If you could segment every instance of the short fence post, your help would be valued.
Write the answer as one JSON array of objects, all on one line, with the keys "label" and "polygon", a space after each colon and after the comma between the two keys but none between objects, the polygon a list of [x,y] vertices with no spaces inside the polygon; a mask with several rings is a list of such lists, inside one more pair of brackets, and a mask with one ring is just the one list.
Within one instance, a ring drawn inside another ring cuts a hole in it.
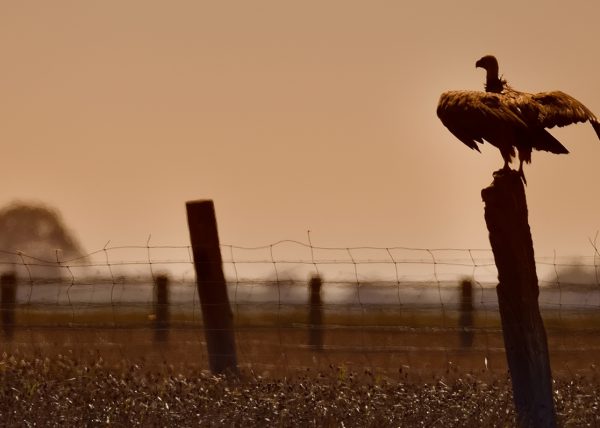
[{"label": "short fence post", "polygon": [[3,333],[6,340],[11,341],[14,335],[15,323],[16,292],[17,282],[15,273],[5,273],[0,276],[0,285],[1,289],[0,296],[0,305]]},{"label": "short fence post", "polygon": [[323,351],[323,334],[322,321],[323,317],[322,312],[323,311],[321,297],[321,291],[322,281],[320,276],[316,275],[311,278],[309,284],[310,297],[309,298],[309,345],[312,350],[319,351]]},{"label": "short fence post", "polygon": [[237,372],[237,362],[233,324],[233,314],[230,307],[226,284],[222,267],[222,261],[214,205],[212,200],[201,200],[186,202],[187,216],[196,273],[198,293],[201,305],[210,369],[212,373]]},{"label": "short fence post", "polygon": [[158,275],[155,280],[154,299],[155,312],[154,328],[155,334],[154,336],[155,342],[163,343],[168,341],[169,331],[169,277],[166,275]]},{"label": "short fence post", "polygon": [[473,285],[471,280],[466,279],[460,282],[460,313],[459,318],[460,336],[461,348],[468,348],[472,346],[474,337],[473,324]]},{"label": "short fence post", "polygon": [[546,334],[540,313],[538,299],[539,291],[532,240],[528,220],[528,213],[524,186],[518,173],[514,171],[509,173],[497,173],[491,186],[482,190],[482,197],[485,204],[485,218],[498,273],[499,282],[497,290],[507,360],[513,387],[513,395],[519,427],[556,427],[556,418],[552,393],[552,382]]}]

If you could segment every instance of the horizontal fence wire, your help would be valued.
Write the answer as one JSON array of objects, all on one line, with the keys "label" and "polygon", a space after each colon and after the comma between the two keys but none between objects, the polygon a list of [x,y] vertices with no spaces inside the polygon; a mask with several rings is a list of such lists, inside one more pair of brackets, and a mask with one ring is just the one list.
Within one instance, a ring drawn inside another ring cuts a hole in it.
[{"label": "horizontal fence wire", "polygon": [[[391,370],[446,370],[459,366],[473,370],[506,370],[496,293],[497,273],[491,249],[412,248],[404,247],[321,247],[289,239],[254,247],[220,245],[229,298],[234,317],[236,344],[241,364],[251,367],[275,368],[322,367],[343,365]],[[110,349],[123,356],[159,354],[163,359],[192,360],[201,366],[208,364],[202,334],[203,320],[196,284],[191,246],[150,246],[150,239],[145,246],[109,246],[76,258],[63,259],[61,252],[29,254],[18,251],[0,251],[0,272],[2,276],[2,319],[5,342],[11,346],[28,346],[44,352],[59,348]],[[540,289],[539,303],[547,328],[551,354],[556,366],[566,370],[588,370],[600,363],[600,270],[598,248],[594,244],[592,256],[573,258],[553,256],[536,258]],[[319,281],[318,291],[310,287],[317,277]],[[15,283],[12,296],[9,282]]]}]

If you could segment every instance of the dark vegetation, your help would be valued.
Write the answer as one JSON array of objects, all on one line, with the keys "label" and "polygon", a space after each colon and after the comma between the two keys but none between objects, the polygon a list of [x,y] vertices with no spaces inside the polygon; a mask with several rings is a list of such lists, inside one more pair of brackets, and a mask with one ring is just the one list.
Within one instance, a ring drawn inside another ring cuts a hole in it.
[{"label": "dark vegetation", "polygon": [[[324,351],[311,350],[306,308],[277,310],[235,310],[236,338],[241,374],[239,378],[213,377],[208,372],[208,361],[199,317],[188,318],[173,310],[168,334],[157,343],[146,308],[81,308],[73,314],[71,308],[62,313],[25,305],[17,312],[18,324],[12,341],[3,343],[0,359],[0,419],[5,426],[336,426],[355,427],[419,426],[448,427],[477,426],[514,426],[514,412],[497,312],[474,312],[475,330],[471,347],[462,350],[457,312],[433,310],[379,310],[363,311],[343,309],[325,312]],[[545,315],[556,382],[554,392],[560,426],[600,425],[598,389],[600,382],[594,363],[600,360],[600,335],[589,326],[599,325],[597,316],[592,311],[588,316],[549,312]]]},{"label": "dark vegetation", "polygon": [[[49,358],[41,355],[3,354],[0,358],[0,419],[5,426],[252,426],[336,426],[355,427],[378,426],[421,426],[444,427],[481,426],[513,426],[515,421],[510,384],[505,377],[481,379],[468,374],[419,382],[406,382],[374,376],[368,372],[348,372],[342,367],[334,367],[322,372],[298,371],[290,377],[265,377],[245,369],[239,378],[215,377],[198,368],[176,369],[167,364],[147,367],[143,359],[109,363],[91,351],[85,358],[62,354]],[[553,389],[560,426],[597,426],[600,422],[598,389],[600,381],[596,376],[556,381]]]}]

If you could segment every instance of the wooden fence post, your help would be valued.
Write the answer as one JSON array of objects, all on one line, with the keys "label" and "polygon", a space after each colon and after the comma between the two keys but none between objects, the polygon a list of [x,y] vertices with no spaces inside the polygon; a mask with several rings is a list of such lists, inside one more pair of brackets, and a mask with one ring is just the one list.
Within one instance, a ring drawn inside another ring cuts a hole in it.
[{"label": "wooden fence post", "polygon": [[16,273],[5,273],[0,276],[0,285],[1,289],[0,296],[0,306],[2,322],[2,326],[4,337],[9,341],[11,341],[14,335],[15,323],[16,290],[17,285]]},{"label": "wooden fence post", "polygon": [[169,334],[169,277],[166,275],[158,275],[155,280],[154,299],[154,311],[155,315],[154,328],[155,333],[154,337],[156,343],[162,343],[167,342]]},{"label": "wooden fence post", "polygon": [[461,281],[460,290],[460,313],[459,318],[460,336],[461,348],[468,348],[472,346],[474,337],[473,326],[473,285],[471,280],[466,279]]},{"label": "wooden fence post", "polygon": [[200,299],[210,368],[211,372],[217,374],[227,372],[237,373],[237,362],[233,324],[233,314],[230,307],[226,284],[222,267],[222,261],[213,200],[200,200],[186,202],[188,224],[192,246],[197,282],[198,294]]},{"label": "wooden fence post", "polygon": [[312,350],[319,351],[323,351],[322,309],[321,292],[322,281],[319,275],[315,275],[310,279],[309,286],[310,291],[309,304],[309,345]]},{"label": "wooden fence post", "polygon": [[508,173],[495,173],[492,185],[482,190],[482,197],[485,204],[485,218],[497,269],[499,282],[497,290],[507,360],[513,387],[513,395],[519,426],[526,427],[556,427],[556,418],[552,393],[552,382],[546,334],[539,309],[538,298],[539,292],[532,240],[528,220],[528,213],[524,187],[519,175],[515,170]]}]

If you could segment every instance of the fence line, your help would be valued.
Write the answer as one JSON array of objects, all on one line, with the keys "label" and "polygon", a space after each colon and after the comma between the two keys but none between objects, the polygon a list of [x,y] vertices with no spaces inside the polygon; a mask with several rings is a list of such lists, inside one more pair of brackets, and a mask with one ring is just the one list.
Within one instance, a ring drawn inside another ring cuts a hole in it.
[{"label": "fence line", "polygon": [[[351,265],[354,272],[359,265],[391,265],[395,267],[423,265],[433,267],[431,272],[435,278],[438,267],[456,267],[465,275],[471,273],[465,268],[480,269],[489,269],[489,281],[495,282],[495,266],[491,249],[427,248],[362,246],[358,247],[320,247],[292,240],[283,240],[267,245],[252,247],[232,245],[220,245],[225,266],[237,267],[241,265],[290,265],[313,266],[317,274],[319,265]],[[11,266],[28,268],[27,276],[29,280],[39,280],[45,276],[36,272],[36,268],[52,268],[59,269],[72,279],[76,276],[72,269],[114,268],[123,267],[148,266],[150,275],[155,265],[192,265],[191,246],[158,245],[154,246],[107,246],[80,257],[64,260],[60,258],[61,250],[55,250],[55,259],[17,251],[0,250],[0,269],[9,270]],[[556,255],[536,258],[537,265],[547,272],[551,266],[553,273],[558,274],[558,269],[569,268],[589,268],[593,273],[593,283],[600,285],[600,267],[598,250],[595,246],[593,256],[572,258],[568,261],[559,261]],[[155,258],[154,253],[164,254],[171,251],[177,257],[165,258]],[[286,245],[288,252],[277,258],[275,250],[279,248],[285,250]],[[310,250],[309,257],[298,257],[302,250]],[[130,259],[113,256],[126,253]],[[245,279],[239,273],[234,277],[239,280]],[[319,253],[328,253],[328,257],[319,257]]]},{"label": "fence line", "polygon": [[[454,284],[466,276],[483,288],[495,285],[497,273],[490,249],[473,249],[389,247],[319,247],[293,240],[283,240],[268,245],[249,247],[230,245],[221,245],[225,273],[229,284],[282,284],[307,281],[313,275],[320,275],[325,283],[352,283],[358,287],[392,285],[402,287],[428,284],[440,288],[447,284]],[[158,273],[168,273],[176,283],[195,282],[190,246],[150,246],[148,241],[147,246],[108,246],[78,258],[61,260],[60,251],[56,250],[55,260],[21,252],[0,251],[0,272],[17,271],[19,279],[33,285],[48,282],[76,285],[102,284],[106,282],[115,285],[152,281]],[[561,261],[556,256],[536,258],[541,285],[561,288],[568,285],[595,286],[600,287],[600,279],[598,251],[595,246],[593,256]],[[302,255],[302,250],[308,250],[309,254]]]},{"label": "fence line", "polygon": [[[284,240],[259,246],[220,245],[234,317],[240,361],[249,365],[305,366],[316,359],[325,365],[356,361],[371,367],[413,367],[427,363],[431,367],[450,367],[454,361],[476,361],[479,368],[505,367],[495,289],[497,272],[490,249],[415,248],[405,247],[321,247],[293,240]],[[172,354],[176,345],[184,344],[196,350],[186,357],[202,355],[197,329],[202,323],[190,246],[150,245],[150,238],[146,245],[105,247],[81,257],[63,260],[59,250],[52,256],[0,250],[0,273],[15,272],[18,282],[13,307],[14,315],[3,318],[14,324],[10,339],[14,345],[42,346],[37,338],[51,333],[76,336],[94,330],[96,335],[107,334],[102,343],[116,347],[125,355],[134,347]],[[595,338],[600,329],[600,308],[599,253],[594,243],[592,256],[578,258],[536,257],[541,288],[540,303],[547,320],[551,349],[566,368],[600,363],[600,341]],[[311,306],[309,283],[316,276],[322,281],[318,303]],[[156,294],[158,283],[168,277],[168,298],[163,308]],[[470,303],[464,301],[463,284],[471,283]],[[571,353],[585,355],[583,362],[575,363]],[[145,336],[146,329],[160,332]],[[7,314],[8,308],[3,300],[2,311]]]}]

